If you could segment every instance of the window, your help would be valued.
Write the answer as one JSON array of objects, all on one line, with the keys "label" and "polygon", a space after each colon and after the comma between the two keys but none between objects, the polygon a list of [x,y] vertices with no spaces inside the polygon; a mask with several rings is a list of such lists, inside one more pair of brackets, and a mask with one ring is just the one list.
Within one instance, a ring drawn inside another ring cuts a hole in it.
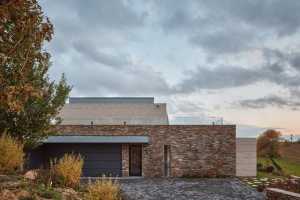
[{"label": "window", "polygon": [[170,163],[171,157],[170,145],[164,145],[164,176],[170,176],[171,172],[170,174],[171,167]]}]

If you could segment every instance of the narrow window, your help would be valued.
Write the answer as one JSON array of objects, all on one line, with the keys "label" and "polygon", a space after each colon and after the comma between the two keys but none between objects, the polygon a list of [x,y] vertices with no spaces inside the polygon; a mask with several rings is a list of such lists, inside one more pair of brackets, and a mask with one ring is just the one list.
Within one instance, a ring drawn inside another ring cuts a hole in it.
[{"label": "narrow window", "polygon": [[166,177],[170,176],[170,171],[171,167],[170,162],[171,157],[170,152],[170,145],[164,145],[164,176],[168,176]]}]

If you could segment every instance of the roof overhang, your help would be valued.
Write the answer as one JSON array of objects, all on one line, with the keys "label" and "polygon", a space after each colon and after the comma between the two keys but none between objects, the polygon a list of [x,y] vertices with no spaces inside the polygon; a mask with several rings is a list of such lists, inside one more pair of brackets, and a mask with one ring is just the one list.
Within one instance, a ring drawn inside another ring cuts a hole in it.
[{"label": "roof overhang", "polygon": [[93,136],[90,135],[86,136],[76,136],[72,135],[68,136],[64,135],[65,136],[50,136],[42,143],[47,143],[45,144],[52,143],[136,143],[145,144],[149,143],[149,137],[147,136]]}]

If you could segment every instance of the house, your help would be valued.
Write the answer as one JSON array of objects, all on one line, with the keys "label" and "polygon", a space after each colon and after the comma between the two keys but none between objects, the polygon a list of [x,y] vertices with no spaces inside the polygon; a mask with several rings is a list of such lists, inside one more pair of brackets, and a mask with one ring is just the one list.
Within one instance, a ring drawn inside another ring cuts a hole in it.
[{"label": "house", "polygon": [[100,176],[104,174],[115,176],[133,176],[156,177],[168,176],[175,177],[195,177],[236,176],[236,129],[235,125],[169,125],[166,104],[160,104],[154,103],[154,98],[70,98],[69,102],[62,110],[60,115],[63,119],[63,123],[55,128],[60,135],[49,137],[32,155],[32,167],[48,162],[50,158],[60,157],[65,153],[79,153],[84,157],[83,176]]}]

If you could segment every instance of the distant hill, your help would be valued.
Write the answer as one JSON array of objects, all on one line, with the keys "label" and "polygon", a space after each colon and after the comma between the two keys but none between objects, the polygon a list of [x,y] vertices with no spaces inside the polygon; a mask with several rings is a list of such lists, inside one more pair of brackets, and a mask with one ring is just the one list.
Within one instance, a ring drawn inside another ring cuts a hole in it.
[{"label": "distant hill", "polygon": [[292,143],[294,144],[286,143],[282,143],[280,147],[280,152],[282,156],[282,158],[285,158],[291,161],[292,161],[296,162],[300,164],[300,143]]}]

